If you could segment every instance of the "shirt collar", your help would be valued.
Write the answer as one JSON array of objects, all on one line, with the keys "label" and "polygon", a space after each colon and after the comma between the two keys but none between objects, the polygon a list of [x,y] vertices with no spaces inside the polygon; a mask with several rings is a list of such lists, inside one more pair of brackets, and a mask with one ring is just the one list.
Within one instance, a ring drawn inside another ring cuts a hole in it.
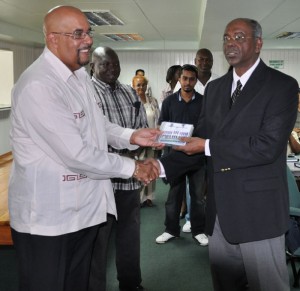
[{"label": "shirt collar", "polygon": [[[178,100],[181,101],[184,99],[182,98],[180,92],[181,94],[181,88],[178,92]],[[193,100],[195,99],[195,91],[194,89],[194,94],[192,98],[190,99]]]},{"label": "shirt collar", "polygon": [[235,89],[237,85],[237,82],[239,79],[242,85],[242,89],[258,65],[260,61],[260,59],[259,57],[256,61],[242,76],[238,76],[235,71],[234,69],[233,72],[233,90]]},{"label": "shirt collar", "polygon": [[86,75],[86,71],[84,67],[82,67],[79,69],[73,72],[55,55],[46,47],[45,47],[44,51],[44,55],[46,59],[50,64],[56,72],[62,79],[65,82],[67,82],[69,78],[70,78],[75,75],[78,79],[81,79],[83,75],[84,76]]}]

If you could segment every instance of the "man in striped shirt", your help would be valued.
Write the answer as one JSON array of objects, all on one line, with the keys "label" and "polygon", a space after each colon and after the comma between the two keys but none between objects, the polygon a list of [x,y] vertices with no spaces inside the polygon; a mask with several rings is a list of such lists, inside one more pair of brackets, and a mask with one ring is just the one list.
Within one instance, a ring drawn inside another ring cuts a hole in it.
[{"label": "man in striped shirt", "polygon": [[[140,195],[141,183],[133,178],[126,179],[112,178],[116,203],[118,218],[116,221],[113,217],[108,217],[107,224],[100,229],[95,245],[92,261],[89,291],[98,290],[105,290],[106,252],[109,234],[114,223],[116,230],[116,263],[120,290],[124,291],[141,290],[145,290],[141,285],[140,254]],[[115,51],[107,47],[99,47],[94,50],[92,57],[91,68],[93,74],[92,81],[98,94],[104,115],[112,122],[126,128],[130,128],[134,129],[147,127],[147,120],[145,111],[138,97],[133,89],[128,85],[121,84],[118,80],[121,70],[118,56]],[[125,156],[134,158],[137,153],[127,150],[119,150],[109,147],[109,152],[113,152]]]}]

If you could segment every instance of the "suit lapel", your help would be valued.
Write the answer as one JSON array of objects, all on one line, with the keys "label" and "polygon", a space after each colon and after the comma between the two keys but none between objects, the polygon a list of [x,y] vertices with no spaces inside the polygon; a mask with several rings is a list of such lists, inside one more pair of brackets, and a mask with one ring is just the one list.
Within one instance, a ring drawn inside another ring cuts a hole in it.
[{"label": "suit lapel", "polygon": [[[228,113],[223,121],[222,126],[219,128],[221,129],[229,123],[234,118],[240,113],[242,109],[246,107],[248,103],[252,101],[256,96],[263,86],[266,75],[265,70],[266,70],[266,66],[261,60],[259,64],[260,65],[258,65],[243,88],[237,100],[234,105],[228,112]],[[232,83],[230,83],[231,87]]]},{"label": "suit lapel", "polygon": [[[216,126],[213,128],[217,131],[223,124],[225,119],[229,112],[230,108],[230,97],[233,79],[232,74],[232,72],[231,72],[224,76],[224,80],[218,86],[217,91],[215,94],[216,98],[217,99],[212,101],[212,107],[214,112],[213,116],[214,122]],[[210,96],[207,97],[210,98]],[[219,97],[222,96],[222,98]]]}]

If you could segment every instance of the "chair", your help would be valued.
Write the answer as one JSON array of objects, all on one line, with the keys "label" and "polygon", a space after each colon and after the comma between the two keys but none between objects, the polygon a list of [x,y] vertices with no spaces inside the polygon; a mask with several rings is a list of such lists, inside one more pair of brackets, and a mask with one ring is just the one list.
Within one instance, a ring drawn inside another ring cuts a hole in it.
[{"label": "chair", "polygon": [[[295,178],[287,165],[287,175],[289,195],[289,201],[290,209],[289,209],[291,220],[291,226],[289,232],[295,229],[291,228],[296,225],[297,229],[295,234],[294,232],[293,240],[296,239],[300,240],[300,232],[298,226],[297,220],[300,221],[300,195],[298,187]],[[287,256],[287,262],[291,261],[291,265],[294,278],[294,282],[293,287],[299,287],[300,269],[297,272],[296,267],[296,261],[300,259],[300,247],[295,249],[290,247],[289,246],[286,236],[286,244],[287,248],[286,252]]]}]

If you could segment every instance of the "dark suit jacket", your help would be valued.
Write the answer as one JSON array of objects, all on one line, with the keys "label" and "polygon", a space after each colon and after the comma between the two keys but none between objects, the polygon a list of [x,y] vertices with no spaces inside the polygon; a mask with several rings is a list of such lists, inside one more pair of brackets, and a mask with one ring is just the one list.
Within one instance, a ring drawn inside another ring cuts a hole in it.
[{"label": "dark suit jacket", "polygon": [[[298,99],[298,84],[294,79],[276,70],[269,68],[261,61],[244,87],[234,106],[230,110],[230,99],[233,77],[231,72],[216,80],[209,83],[205,91],[203,109],[194,135],[210,140],[211,157],[207,157],[208,165],[208,191],[206,228],[207,234],[212,235],[216,214],[218,215],[221,228],[226,239],[232,243],[241,243],[260,240],[274,237],[284,234],[288,228],[288,211],[289,207],[286,171],[286,151],[287,141],[295,122],[296,118]],[[188,156],[179,151],[161,159],[169,181],[173,181],[184,172],[193,168],[201,161],[200,155]]]}]

